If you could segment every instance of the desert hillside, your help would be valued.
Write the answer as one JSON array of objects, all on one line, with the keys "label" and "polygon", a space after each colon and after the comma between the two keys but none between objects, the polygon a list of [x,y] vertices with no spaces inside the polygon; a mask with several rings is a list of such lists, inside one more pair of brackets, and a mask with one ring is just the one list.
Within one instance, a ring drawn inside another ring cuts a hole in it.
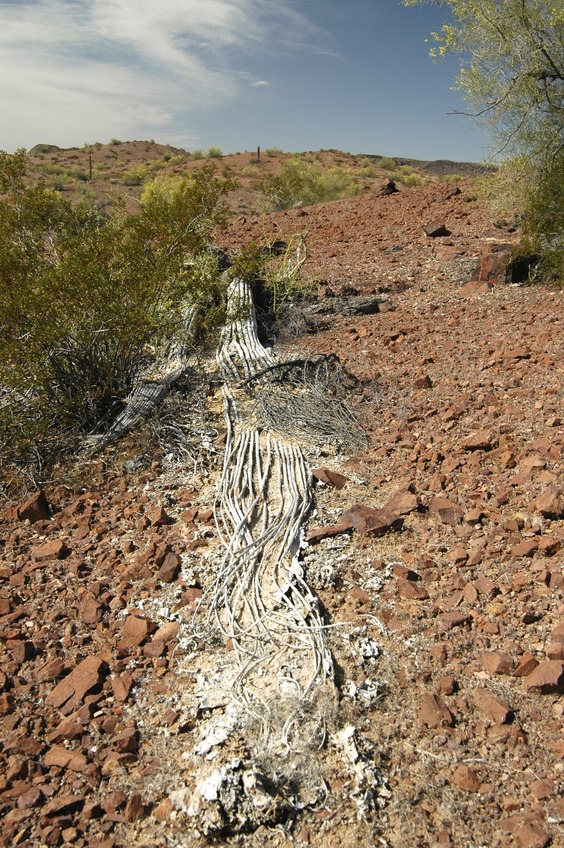
[{"label": "desert hillside", "polygon": [[[506,270],[511,246],[520,235],[504,222],[491,221],[476,201],[469,169],[450,162],[447,169],[399,159],[395,163],[330,151],[307,154],[313,162],[350,171],[360,191],[348,199],[263,212],[256,179],[279,170],[288,153],[257,151],[212,159],[221,172],[240,178],[230,226],[216,241],[231,256],[248,244],[303,241],[302,297],[294,300],[277,326],[257,324],[265,360],[261,383],[236,378],[231,388],[241,415],[255,416],[266,394],[287,391],[288,408],[257,429],[259,439],[295,445],[306,466],[311,496],[292,561],[310,609],[307,633],[323,634],[322,671],[293,730],[282,698],[269,700],[269,673],[257,672],[248,687],[262,685],[271,727],[283,724],[286,747],[275,748],[250,708],[241,720],[234,669],[240,648],[207,610],[234,551],[224,544],[225,449],[230,443],[222,369],[213,356],[192,361],[151,415],[120,440],[93,454],[84,450],[49,472],[40,489],[9,495],[0,506],[0,783],[1,845],[98,847],[211,845],[424,848],[542,848],[564,844],[564,504],[563,317],[561,288],[523,284],[519,270]],[[147,142],[123,142],[71,151],[32,149],[36,179],[59,180],[57,190],[113,202],[113,190],[133,208],[148,176],[202,167],[180,151]],[[291,404],[311,363],[342,428],[321,430],[325,407],[312,405],[299,422]],[[305,627],[279,641],[284,665],[303,648]],[[256,595],[242,581],[234,595],[256,599]],[[290,363],[278,385],[271,378],[281,363]],[[257,498],[275,486],[264,476]],[[240,485],[244,499],[253,480]],[[291,590],[276,599],[284,607]]]}]

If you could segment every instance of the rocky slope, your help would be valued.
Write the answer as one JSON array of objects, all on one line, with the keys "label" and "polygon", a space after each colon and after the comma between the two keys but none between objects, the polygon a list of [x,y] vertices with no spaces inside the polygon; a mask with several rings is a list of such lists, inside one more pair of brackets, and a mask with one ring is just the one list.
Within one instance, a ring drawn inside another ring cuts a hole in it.
[{"label": "rocky slope", "polygon": [[[5,504],[0,535],[0,617],[2,662],[0,676],[0,845],[130,846],[224,844],[342,846],[514,846],[530,848],[564,844],[564,746],[562,740],[564,661],[563,323],[561,290],[488,281],[488,262],[479,256],[515,236],[492,226],[465,188],[434,184],[382,197],[376,187],[357,199],[234,221],[223,245],[233,251],[248,241],[305,233],[309,254],[302,273],[312,299],[387,295],[377,314],[347,317],[331,311],[312,329],[299,303],[288,314],[273,350],[278,358],[335,353],[348,373],[349,401],[370,439],[352,455],[335,444],[303,443],[317,482],[302,560],[307,580],[321,600],[337,671],[337,693],[327,699],[328,738],[319,774],[312,775],[305,756],[290,762],[299,792],[287,775],[286,798],[311,796],[299,811],[281,803],[281,783],[255,811],[242,810],[234,794],[226,819],[207,837],[186,801],[194,782],[193,748],[216,712],[210,668],[227,663],[230,645],[193,636],[192,614],[211,576],[219,544],[212,513],[224,435],[218,384],[210,371],[198,385],[195,373],[166,400],[153,421],[95,458],[81,457],[25,502]],[[179,421],[190,436],[182,456],[176,447]],[[248,756],[233,738],[226,742],[234,759]],[[356,754],[343,740],[353,726]]]}]

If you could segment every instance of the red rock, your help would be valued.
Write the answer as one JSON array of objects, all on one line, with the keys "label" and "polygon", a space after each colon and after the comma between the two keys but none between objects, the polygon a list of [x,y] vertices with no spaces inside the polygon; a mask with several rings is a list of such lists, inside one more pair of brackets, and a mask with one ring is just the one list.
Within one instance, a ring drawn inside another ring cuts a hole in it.
[{"label": "red rock", "polygon": [[525,816],[514,816],[509,820],[500,823],[503,829],[510,832],[517,848],[545,848],[550,842],[550,838],[538,822],[528,822]]},{"label": "red rock", "polygon": [[68,769],[79,772],[83,772],[86,768],[88,764],[87,759],[81,753],[70,750],[61,745],[55,745],[46,752],[44,758],[44,764],[48,767],[55,766]]},{"label": "red rock", "polygon": [[386,196],[393,194],[399,191],[393,179],[387,178],[375,188],[373,193],[375,197]]},{"label": "red rock", "polygon": [[306,539],[309,544],[315,544],[320,541],[327,538],[332,538],[338,535],[349,532],[353,527],[349,524],[340,523],[335,525],[327,525],[323,527],[312,528],[308,533]]},{"label": "red rock", "polygon": [[364,604],[370,602],[370,595],[363,589],[359,585],[353,586],[349,592],[350,596],[360,601]]},{"label": "red rock", "polygon": [[32,524],[38,521],[50,519],[50,509],[44,490],[40,490],[35,493],[23,504],[17,508],[17,516],[20,521],[29,520]]},{"label": "red rock", "polygon": [[400,596],[406,599],[421,600],[427,600],[429,596],[428,592],[423,587],[417,583],[409,580],[398,578],[397,581],[397,589]]},{"label": "red rock", "polygon": [[538,549],[538,539],[528,539],[522,541],[522,542],[511,548],[511,554],[516,557],[531,557]]},{"label": "red rock", "polygon": [[493,434],[491,430],[486,429],[482,429],[473,433],[464,439],[461,443],[461,447],[465,450],[471,451],[478,450],[489,450],[492,445],[493,439]]},{"label": "red rock", "polygon": [[136,753],[139,748],[139,740],[135,728],[131,727],[132,728],[127,728],[114,736],[111,740],[112,748],[120,753]]},{"label": "red rock", "polygon": [[479,276],[479,280],[487,282],[493,285],[498,285],[507,283],[510,278],[510,267],[512,255],[512,244],[489,242],[482,247],[480,255]]},{"label": "red rock", "polygon": [[340,523],[351,526],[360,532],[367,535],[378,536],[393,530],[399,530],[403,525],[404,519],[396,513],[384,509],[377,509],[359,504],[355,504],[341,516]]},{"label": "red rock", "polygon": [[471,617],[467,614],[455,612],[450,612],[439,615],[438,620],[440,624],[444,629],[452,629],[452,628],[465,625],[471,622]]},{"label": "red rock", "polygon": [[120,648],[124,648],[136,647],[142,644],[149,635],[151,623],[146,619],[138,617],[134,615],[128,615],[122,627],[121,638],[119,644]]},{"label": "red rock", "polygon": [[562,542],[554,537],[550,536],[540,536],[538,539],[538,549],[540,553],[548,557],[553,556],[561,550],[562,546]]},{"label": "red rock", "polygon": [[180,628],[180,624],[175,621],[169,621],[163,625],[154,633],[153,640],[167,643],[177,638]]},{"label": "red rock", "polygon": [[548,486],[533,502],[534,508],[544,516],[552,519],[564,518],[564,490],[557,484],[555,483]]},{"label": "red rock", "polygon": [[463,297],[470,297],[489,292],[493,288],[493,284],[488,281],[483,281],[477,280],[475,281],[471,281],[467,283],[458,290],[459,295]]},{"label": "red rock", "polygon": [[416,379],[413,384],[415,389],[429,389],[433,386],[431,378],[427,374]]},{"label": "red rock", "polygon": [[167,513],[163,506],[161,506],[155,510],[151,517],[150,522],[151,526],[156,527],[164,526],[172,523],[173,519]]},{"label": "red rock", "polygon": [[451,675],[445,675],[438,679],[438,687],[440,694],[445,695],[452,695],[457,690],[457,686],[455,678]]},{"label": "red rock", "polygon": [[430,728],[451,727],[454,722],[453,716],[440,697],[430,693],[426,693],[423,697],[419,714],[419,723]]},{"label": "red rock", "polygon": [[125,807],[124,814],[125,822],[132,823],[137,821],[145,815],[145,808],[143,804],[141,796],[139,793],[135,793],[128,801]]},{"label": "red rock", "polygon": [[33,559],[37,562],[44,562],[50,560],[63,559],[70,554],[71,551],[64,541],[55,539],[42,545],[32,547],[31,552]]},{"label": "red rock", "polygon": [[47,705],[56,707],[63,711],[68,712],[79,702],[83,699],[86,694],[100,683],[104,676],[108,667],[106,662],[98,656],[89,656],[81,662],[44,698]]},{"label": "red rock", "polygon": [[157,573],[157,576],[160,582],[165,583],[172,583],[177,577],[181,568],[181,559],[175,552],[168,552],[165,557],[162,565]]},{"label": "red rock", "polygon": [[537,667],[539,663],[531,653],[525,653],[519,660],[517,666],[513,672],[513,676],[518,677],[525,677],[531,674],[533,670]]},{"label": "red rock", "polygon": [[59,816],[80,810],[84,806],[86,798],[82,795],[61,795],[55,797],[44,805],[41,811],[42,816],[46,818]]},{"label": "red rock", "polygon": [[499,724],[505,724],[512,714],[511,709],[499,698],[491,692],[484,688],[477,688],[473,695],[473,703],[479,710],[487,715],[495,722]]},{"label": "red rock", "polygon": [[60,658],[55,658],[46,662],[35,671],[35,680],[39,683],[46,682],[60,677],[65,669],[65,662]]},{"label": "red rock", "polygon": [[433,497],[430,502],[428,507],[430,515],[437,515],[443,523],[453,526],[461,522],[463,513],[460,507],[455,503],[447,498],[439,497]]},{"label": "red rock", "polygon": [[528,675],[524,679],[524,685],[528,692],[538,692],[542,694],[547,694],[560,692],[564,691],[564,661],[560,660],[544,660]]},{"label": "red rock", "polygon": [[318,480],[339,490],[343,488],[348,481],[349,478],[337,472],[325,467],[319,467],[321,468],[312,469],[312,475]]},{"label": "red rock", "polygon": [[466,764],[460,764],[455,771],[452,778],[452,783],[459,788],[469,792],[475,793],[479,791],[481,783],[475,771]]},{"label": "red rock", "polygon": [[89,625],[94,626],[102,619],[104,610],[102,605],[93,597],[87,597],[81,604],[79,608],[79,617],[84,623]]},{"label": "red rock", "polygon": [[132,684],[132,675],[124,674],[119,677],[112,678],[110,682],[115,698],[123,704],[128,699]]},{"label": "red rock", "polygon": [[397,491],[385,505],[384,509],[402,516],[418,510],[420,503],[419,499],[416,495],[409,491]]},{"label": "red rock", "polygon": [[493,651],[489,652],[480,652],[479,658],[485,670],[491,675],[511,675],[513,668],[513,660],[509,654],[498,651]]},{"label": "red rock", "polygon": [[538,800],[544,800],[550,797],[554,792],[554,785],[552,781],[535,779],[531,784],[530,787],[531,794]]},{"label": "red rock", "polygon": [[0,716],[4,716],[8,715],[12,713],[15,707],[15,701],[14,696],[10,693],[5,692],[0,694]]}]

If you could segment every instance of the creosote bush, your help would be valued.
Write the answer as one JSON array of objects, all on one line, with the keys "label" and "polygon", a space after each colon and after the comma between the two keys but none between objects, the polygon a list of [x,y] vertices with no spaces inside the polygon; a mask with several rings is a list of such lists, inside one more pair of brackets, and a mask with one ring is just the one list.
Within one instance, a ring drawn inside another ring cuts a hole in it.
[{"label": "creosote bush", "polygon": [[119,410],[146,355],[147,346],[162,343],[181,325],[181,309],[187,300],[203,305],[209,326],[219,314],[221,295],[220,275],[209,246],[213,228],[226,224],[228,212],[224,199],[235,183],[217,176],[212,164],[187,177],[147,184],[136,216],[127,214],[122,207],[103,217],[90,201],[73,208],[61,195],[40,185],[30,186],[26,181],[26,154],[22,149],[14,154],[0,152],[0,467],[33,456],[48,458],[59,448],[62,434],[99,431],[105,420]]},{"label": "creosote bush", "polygon": [[281,175],[269,175],[258,181],[257,186],[265,198],[269,207],[273,209],[285,209],[299,204],[310,205],[358,195],[363,191],[362,187],[352,174],[340,167],[325,168],[317,162],[297,157],[284,162]]}]

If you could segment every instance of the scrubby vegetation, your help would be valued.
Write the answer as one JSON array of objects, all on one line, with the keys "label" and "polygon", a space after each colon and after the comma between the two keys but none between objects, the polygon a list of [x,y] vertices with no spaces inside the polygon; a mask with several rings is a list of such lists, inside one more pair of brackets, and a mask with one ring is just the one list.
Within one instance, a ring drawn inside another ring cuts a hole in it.
[{"label": "scrubby vegetation", "polygon": [[295,157],[283,163],[282,174],[265,176],[257,185],[267,201],[270,209],[284,209],[301,204],[306,205],[325,202],[356,195],[362,192],[362,186],[350,172],[338,166],[326,168],[316,161],[309,161],[304,157]]},{"label": "scrubby vegetation", "polygon": [[86,201],[74,207],[57,193],[40,184],[31,187],[26,180],[27,157],[24,150],[14,154],[0,153],[0,461],[4,464],[34,458],[41,463],[56,453],[62,441],[72,439],[72,434],[93,430],[121,406],[150,344],[157,345],[179,326],[181,307],[186,298],[203,304],[212,317],[220,295],[219,273],[208,252],[212,229],[226,222],[225,196],[234,186],[233,181],[217,177],[213,164],[174,182],[146,186],[138,214],[127,214],[122,207],[106,215]]}]

